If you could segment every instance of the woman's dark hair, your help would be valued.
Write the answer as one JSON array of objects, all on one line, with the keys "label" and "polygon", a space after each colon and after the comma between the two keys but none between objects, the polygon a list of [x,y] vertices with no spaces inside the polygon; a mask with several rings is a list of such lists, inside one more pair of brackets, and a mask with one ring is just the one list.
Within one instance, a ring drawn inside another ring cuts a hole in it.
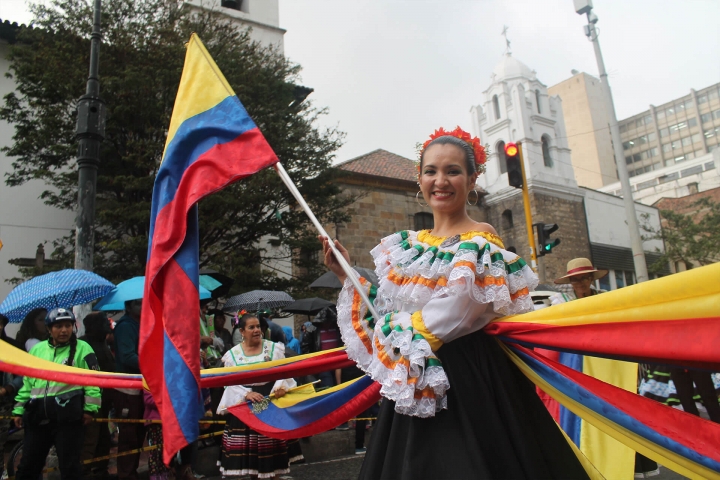
[{"label": "woman's dark hair", "polygon": [[434,145],[443,145],[447,144],[454,145],[461,149],[464,153],[467,172],[470,175],[477,172],[475,155],[472,146],[465,141],[457,137],[450,135],[444,135],[433,140],[424,148],[420,160],[420,168],[422,169],[424,159],[424,155],[428,148]]},{"label": "woman's dark hair", "polygon": [[90,312],[83,320],[83,324],[85,327],[85,336],[94,340],[104,340],[107,334],[111,333],[110,324],[106,312]]},{"label": "woman's dark hair", "polygon": [[260,320],[256,314],[246,313],[239,318],[237,323],[236,328],[243,329],[244,329],[247,322],[249,320],[253,318],[258,319],[259,323],[261,321]]},{"label": "woman's dark hair", "polygon": [[9,320],[5,315],[1,314],[0,315],[0,323],[1,323],[3,327],[1,332],[0,333],[0,340],[2,340],[9,343],[12,343],[7,335],[4,327],[8,326]]},{"label": "woman's dark hair", "polygon": [[41,340],[47,339],[49,334],[45,331],[43,335],[39,336],[35,324],[35,320],[40,317],[44,318],[47,314],[47,310],[44,308],[37,308],[32,310],[24,317],[19,330],[16,336],[16,343],[24,350],[26,341],[33,338]]},{"label": "woman's dark hair", "polygon": [[70,349],[67,361],[67,365],[69,366],[73,366],[74,357],[76,352],[77,344],[77,337],[75,333],[73,332],[71,336],[71,338],[69,342],[70,344]]}]

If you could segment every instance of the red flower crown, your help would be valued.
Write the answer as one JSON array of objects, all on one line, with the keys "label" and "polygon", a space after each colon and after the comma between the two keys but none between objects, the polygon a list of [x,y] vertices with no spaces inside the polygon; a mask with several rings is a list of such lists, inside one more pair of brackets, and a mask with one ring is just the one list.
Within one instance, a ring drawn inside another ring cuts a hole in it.
[{"label": "red flower crown", "polygon": [[454,136],[468,143],[473,150],[474,154],[477,171],[480,173],[484,172],[487,159],[486,149],[480,142],[479,137],[473,137],[467,132],[461,129],[458,125],[453,131],[446,131],[441,127],[434,132],[427,141],[425,141],[420,150],[420,156],[431,142],[435,139],[444,136]]}]

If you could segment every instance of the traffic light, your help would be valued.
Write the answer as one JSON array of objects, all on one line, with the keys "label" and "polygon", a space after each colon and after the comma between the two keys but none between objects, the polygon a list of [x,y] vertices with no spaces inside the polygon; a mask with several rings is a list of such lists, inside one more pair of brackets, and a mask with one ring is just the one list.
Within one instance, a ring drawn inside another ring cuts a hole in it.
[{"label": "traffic light", "polygon": [[552,253],[552,249],[561,243],[560,238],[552,239],[550,238],[551,234],[559,228],[557,224],[551,224],[537,223],[535,224],[537,231],[537,257]]},{"label": "traffic light", "polygon": [[523,178],[521,162],[522,162],[518,145],[514,143],[509,143],[505,145],[505,153],[507,170],[509,185],[518,188],[523,188]]}]

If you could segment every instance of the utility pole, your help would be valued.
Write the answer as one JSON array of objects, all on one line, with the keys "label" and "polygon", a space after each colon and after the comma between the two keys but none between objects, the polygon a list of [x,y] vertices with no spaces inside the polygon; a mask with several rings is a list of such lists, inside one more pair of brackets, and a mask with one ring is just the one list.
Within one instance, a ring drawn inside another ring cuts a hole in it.
[{"label": "utility pole", "polygon": [[[76,138],[78,142],[77,160],[79,171],[78,201],[76,223],[75,269],[93,270],[95,208],[97,172],[100,161],[100,147],[105,135],[105,121],[106,115],[105,104],[100,97],[99,74],[99,53],[101,41],[101,0],[95,0],[94,5],[89,74],[85,93],[77,102],[77,113]],[[82,306],[76,313],[79,319],[85,316],[78,313],[89,313],[89,306]]]},{"label": "utility pole", "polygon": [[622,189],[625,208],[631,243],[635,271],[638,283],[643,282],[649,279],[635,207],[626,164],[624,158],[621,139],[610,86],[599,43],[596,25],[598,18],[592,11],[592,0],[574,0],[575,11],[579,14],[586,14],[588,23],[584,28],[585,34],[593,44],[607,110],[610,122],[610,129],[616,165]]}]

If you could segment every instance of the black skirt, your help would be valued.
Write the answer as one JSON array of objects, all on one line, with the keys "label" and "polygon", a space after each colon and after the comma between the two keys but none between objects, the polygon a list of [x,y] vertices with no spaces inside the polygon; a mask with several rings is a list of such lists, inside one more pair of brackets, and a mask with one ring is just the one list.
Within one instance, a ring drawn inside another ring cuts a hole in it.
[{"label": "black skirt", "polygon": [[447,409],[437,413],[435,417],[425,419],[401,415],[394,411],[394,402],[384,400],[360,474],[361,479],[454,479],[477,478],[502,479],[547,478],[580,479],[588,476],[560,430],[536,393],[533,385],[514,365],[493,338],[480,331],[444,345],[437,352],[449,379]]}]

